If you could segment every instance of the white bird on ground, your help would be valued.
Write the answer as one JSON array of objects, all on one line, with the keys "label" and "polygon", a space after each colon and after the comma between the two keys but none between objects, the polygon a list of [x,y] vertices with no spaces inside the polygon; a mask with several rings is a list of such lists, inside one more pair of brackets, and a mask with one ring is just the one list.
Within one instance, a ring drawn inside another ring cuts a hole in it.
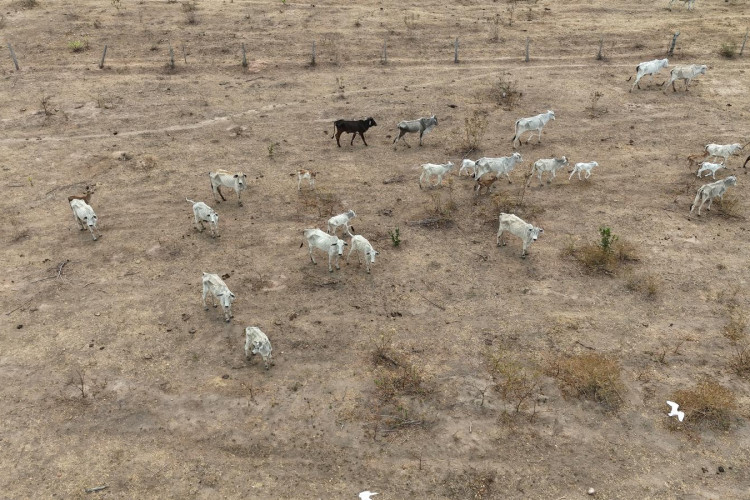
[{"label": "white bird on ground", "polygon": [[367,490],[360,493],[359,492],[359,496],[360,500],[371,500],[371,497],[378,494],[378,493]]},{"label": "white bird on ground", "polygon": [[667,404],[671,407],[671,411],[668,415],[669,417],[674,416],[676,416],[680,422],[682,422],[684,418],[684,412],[682,411],[678,411],[679,405],[676,403],[671,401],[667,401]]}]

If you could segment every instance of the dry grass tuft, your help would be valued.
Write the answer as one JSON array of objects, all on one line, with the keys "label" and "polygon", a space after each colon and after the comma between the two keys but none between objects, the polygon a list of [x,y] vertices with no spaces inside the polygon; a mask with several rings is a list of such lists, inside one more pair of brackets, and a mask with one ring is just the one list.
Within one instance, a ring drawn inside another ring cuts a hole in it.
[{"label": "dry grass tuft", "polygon": [[467,499],[480,500],[494,498],[492,489],[496,476],[496,472],[490,469],[480,470],[469,468],[462,471],[450,471],[442,482],[445,494],[449,498],[459,500],[469,500]]},{"label": "dry grass tuft", "polygon": [[509,80],[502,76],[500,76],[496,82],[491,86],[488,92],[488,96],[490,101],[495,103],[503,108],[504,110],[509,111],[516,107],[523,95],[523,93],[517,89],[517,85],[515,81]]},{"label": "dry grass tuft", "polygon": [[730,427],[737,404],[736,397],[731,391],[709,378],[697,383],[695,387],[675,392],[669,399],[680,404],[680,410],[685,412],[683,425],[690,426],[726,430]]},{"label": "dry grass tuft", "polygon": [[562,392],[566,395],[585,399],[597,402],[608,410],[617,410],[624,401],[621,395],[624,390],[624,386],[620,378],[620,364],[612,358],[598,353],[584,353],[584,354],[565,357],[558,360],[556,366],[550,374],[559,380]]},{"label": "dry grass tuft", "polygon": [[662,285],[662,282],[660,278],[652,274],[647,273],[642,275],[629,275],[626,279],[625,286],[630,291],[643,293],[647,299],[655,299]]},{"label": "dry grass tuft", "polygon": [[382,335],[375,340],[371,359],[377,368],[375,380],[376,392],[381,401],[387,402],[401,396],[411,395],[422,396],[426,395],[432,391],[427,383],[424,370],[412,364],[407,355],[394,349],[392,341],[393,331]]},{"label": "dry grass tuft", "polygon": [[750,375],[750,345],[735,346],[735,352],[730,361],[730,366],[739,376],[746,376]]},{"label": "dry grass tuft", "polygon": [[718,206],[719,212],[723,217],[730,218],[743,218],[740,200],[737,196],[730,194],[726,194],[722,199],[716,199],[716,205]]},{"label": "dry grass tuft", "polygon": [[566,248],[563,253],[575,257],[588,271],[595,272],[599,272],[607,274],[613,274],[617,272],[623,263],[638,261],[638,254],[633,244],[629,242],[620,240],[618,237],[612,234],[610,228],[603,226],[599,228],[600,236],[600,241],[597,243],[590,243],[577,247],[571,242]]},{"label": "dry grass tuft", "polygon": [[722,335],[734,342],[737,342],[741,340],[745,337],[745,333],[748,323],[748,319],[746,313],[737,306],[728,306],[729,320],[722,330]]}]

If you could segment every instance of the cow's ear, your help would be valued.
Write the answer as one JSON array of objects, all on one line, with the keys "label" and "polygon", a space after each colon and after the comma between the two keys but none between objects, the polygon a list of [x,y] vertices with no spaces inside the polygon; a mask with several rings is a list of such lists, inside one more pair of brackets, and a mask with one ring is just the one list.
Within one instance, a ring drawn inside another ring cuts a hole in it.
[{"label": "cow's ear", "polygon": [[235,297],[235,295],[234,294],[230,292],[230,297],[234,299]]}]

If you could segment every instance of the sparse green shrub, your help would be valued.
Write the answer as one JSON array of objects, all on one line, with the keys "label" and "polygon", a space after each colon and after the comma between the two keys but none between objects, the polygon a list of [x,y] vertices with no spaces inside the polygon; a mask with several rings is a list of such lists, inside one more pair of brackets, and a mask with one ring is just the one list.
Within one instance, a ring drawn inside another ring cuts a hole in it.
[{"label": "sparse green shrub", "polygon": [[[684,411],[685,415],[682,424],[688,427],[700,427],[727,430],[731,425],[737,405],[736,397],[731,390],[708,378],[697,383],[693,388],[676,391],[669,399],[676,402],[680,405],[680,410]],[[670,421],[673,426],[678,425],[674,422]]]},{"label": "sparse green shrub", "polygon": [[550,374],[558,379],[562,391],[565,395],[594,401],[602,405],[605,409],[613,411],[618,409],[624,401],[622,395],[624,391],[624,386],[620,378],[620,365],[615,359],[598,353],[586,353],[570,356],[559,359],[556,366],[550,370]]},{"label": "sparse green shrub", "polygon": [[279,142],[273,142],[275,143],[271,143],[267,146],[268,156],[271,158],[273,158],[276,151],[276,148],[281,145],[280,144]]},{"label": "sparse green shrub", "polygon": [[401,241],[400,234],[400,230],[398,226],[392,231],[389,231],[389,235],[391,239],[393,247],[397,247],[400,245]]},{"label": "sparse green shrub", "polygon": [[73,52],[81,52],[89,48],[88,39],[84,39],[82,40],[72,40],[68,42],[68,48]]},{"label": "sparse green shrub", "polygon": [[568,249],[568,253],[575,257],[582,265],[589,270],[602,272],[612,274],[616,272],[622,263],[630,261],[634,261],[638,259],[636,249],[628,242],[620,241],[618,237],[612,233],[611,228],[602,225],[599,230],[600,236],[600,241],[596,244],[586,244],[578,248],[574,246]]},{"label": "sparse green shrub", "polygon": [[729,43],[722,43],[719,53],[722,56],[729,59],[736,57],[737,48],[736,43]]},{"label": "sparse green shrub", "polygon": [[611,253],[613,244],[617,241],[618,237],[611,233],[611,228],[602,225],[599,229],[601,239],[599,244],[603,252]]}]

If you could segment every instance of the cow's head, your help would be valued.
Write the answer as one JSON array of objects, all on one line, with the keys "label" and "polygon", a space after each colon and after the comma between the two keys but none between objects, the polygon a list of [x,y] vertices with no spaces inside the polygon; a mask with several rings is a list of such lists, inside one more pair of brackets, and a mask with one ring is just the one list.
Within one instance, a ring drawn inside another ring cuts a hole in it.
[{"label": "cow's head", "polygon": [[732,186],[736,185],[737,181],[737,179],[735,176],[731,176],[724,179],[724,181],[725,185]]},{"label": "cow's head", "polygon": [[569,163],[566,157],[567,156],[563,156],[559,161],[561,161],[561,166],[567,166]]},{"label": "cow's head", "polygon": [[349,219],[355,218],[356,216],[355,212],[351,209],[347,211],[346,214],[347,215]]},{"label": "cow's head", "polygon": [[367,126],[370,127],[378,125],[372,117],[368,117],[365,121]]},{"label": "cow's head", "polygon": [[705,75],[707,68],[707,66],[705,65],[701,65],[699,68],[699,73]]},{"label": "cow's head", "polygon": [[217,213],[215,211],[211,210],[206,216],[206,221],[211,224],[211,225],[216,226],[218,225],[219,217]]},{"label": "cow's head", "polygon": [[454,166],[454,164],[450,161],[449,161],[445,164],[448,169],[449,170],[453,168]]},{"label": "cow's head", "polygon": [[83,217],[83,219],[90,228],[96,229],[97,227],[97,223],[98,219],[96,215],[97,214],[90,213],[92,214]]},{"label": "cow's head", "polygon": [[237,173],[233,176],[235,179],[239,190],[244,190],[246,187],[246,174],[242,173]]},{"label": "cow's head", "polygon": [[365,252],[366,259],[370,262],[373,263],[375,262],[375,256],[379,255],[379,253],[370,246]]},{"label": "cow's head", "polygon": [[338,255],[341,256],[343,255],[343,247],[348,245],[344,240],[340,239],[337,238],[336,241],[331,244],[331,247],[335,247]]},{"label": "cow's head", "polygon": [[522,157],[520,153],[516,152],[514,152],[511,156],[511,157],[515,162],[519,162],[522,161]]},{"label": "cow's head", "polygon": [[659,61],[661,66],[664,68],[667,68],[669,65],[668,57]]},{"label": "cow's head", "polygon": [[547,110],[547,113],[549,117],[549,119],[554,120],[555,120],[555,115],[554,111],[550,110]]},{"label": "cow's head", "polygon": [[230,310],[232,304],[235,299],[235,295],[231,292],[221,293],[217,295],[217,297],[222,307],[227,314]]},{"label": "cow's head", "polygon": [[532,241],[536,241],[538,238],[540,234],[544,232],[543,229],[536,227],[530,225],[527,230],[528,231],[528,235]]},{"label": "cow's head", "polygon": [[431,120],[434,120],[436,126],[438,124],[438,120],[436,116],[436,115],[432,114],[434,115],[431,115]]},{"label": "cow's head", "polygon": [[743,145],[736,143],[731,145],[731,149],[735,152],[743,149]]}]

